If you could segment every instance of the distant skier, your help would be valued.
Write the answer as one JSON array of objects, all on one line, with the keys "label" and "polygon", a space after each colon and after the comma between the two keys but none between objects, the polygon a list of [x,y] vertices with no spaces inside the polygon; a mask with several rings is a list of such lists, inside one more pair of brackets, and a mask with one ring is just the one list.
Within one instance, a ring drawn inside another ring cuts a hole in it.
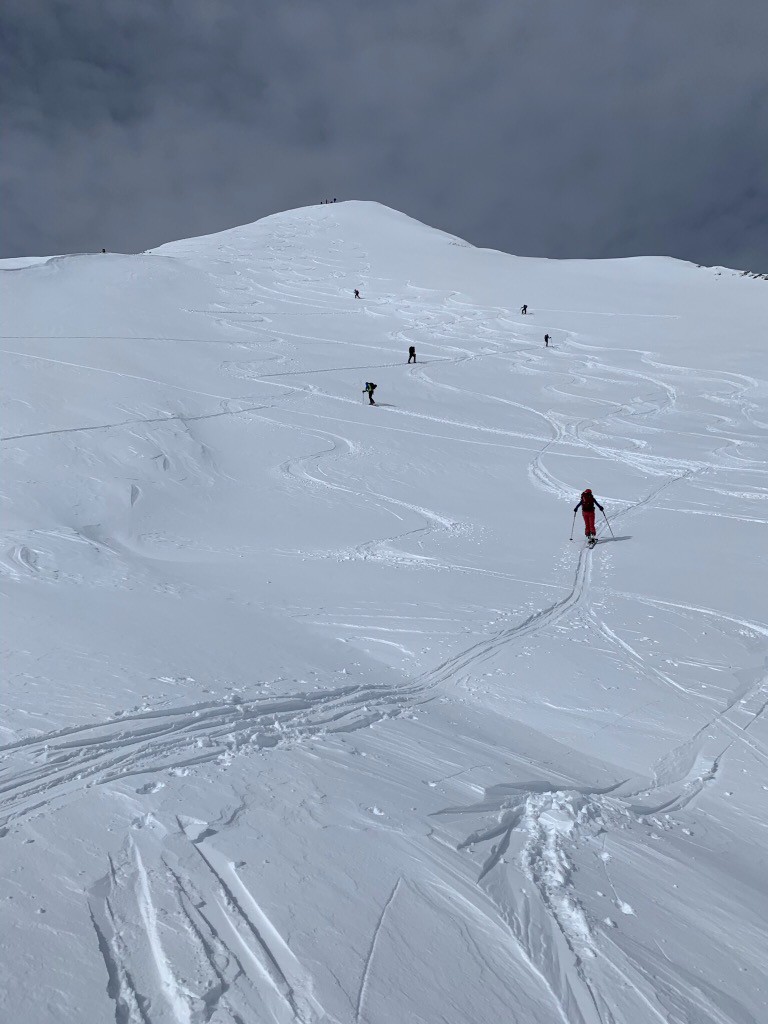
[{"label": "distant skier", "polygon": [[105,248],[101,248],[103,249],[101,250],[102,254],[106,254],[106,250]]},{"label": "distant skier", "polygon": [[360,299],[361,297],[359,289],[355,288],[354,291],[354,298],[356,299]]},{"label": "distant skier", "polygon": [[409,365],[411,362],[416,363],[416,351],[415,346],[411,345],[408,351],[409,353],[408,360]]},{"label": "distant skier", "polygon": [[526,315],[528,311],[528,309],[527,304],[523,304],[521,307],[521,314]]},{"label": "distant skier", "polygon": [[598,503],[594,497],[591,489],[587,488],[582,493],[580,497],[580,501],[574,509],[575,514],[581,507],[585,526],[585,534],[590,544],[596,543],[595,520],[595,506],[604,512],[603,506]]},{"label": "distant skier", "polygon": [[545,343],[545,347],[548,347],[550,338],[549,334],[545,334],[544,339]]},{"label": "distant skier", "polygon": [[369,405],[374,405],[376,404],[373,397],[373,394],[377,386],[375,383],[370,382],[366,382],[365,387],[363,390],[363,393],[367,393],[369,400]]}]

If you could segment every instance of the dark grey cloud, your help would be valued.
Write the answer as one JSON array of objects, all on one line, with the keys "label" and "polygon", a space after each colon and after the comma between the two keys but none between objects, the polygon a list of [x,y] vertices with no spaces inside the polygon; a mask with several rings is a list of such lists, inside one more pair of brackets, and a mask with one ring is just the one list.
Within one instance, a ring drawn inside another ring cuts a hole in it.
[{"label": "dark grey cloud", "polygon": [[329,196],[376,199],[483,245],[545,256],[612,256],[654,252],[768,272],[768,4],[761,0],[300,0],[6,0],[2,10],[3,45],[2,253],[16,255],[98,249],[137,251],[174,238],[210,232]]}]

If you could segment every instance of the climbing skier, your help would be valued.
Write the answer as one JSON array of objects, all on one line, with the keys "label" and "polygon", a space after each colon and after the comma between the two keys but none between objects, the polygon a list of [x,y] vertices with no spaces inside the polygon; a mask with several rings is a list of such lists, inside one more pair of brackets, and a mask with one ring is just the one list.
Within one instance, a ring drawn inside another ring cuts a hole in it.
[{"label": "climbing skier", "polygon": [[594,497],[591,489],[587,488],[582,493],[580,497],[580,501],[574,509],[575,514],[581,507],[585,526],[585,534],[589,543],[592,545],[596,543],[595,520],[595,506],[604,512],[603,506],[598,503]]},{"label": "climbing skier", "polygon": [[545,334],[544,339],[545,343],[545,347],[548,347],[550,338],[549,334]]},{"label": "climbing skier", "polygon": [[354,298],[356,299],[360,299],[361,297],[359,289],[355,288],[354,291]]},{"label": "climbing skier", "polygon": [[366,382],[363,392],[368,394],[369,402],[370,405],[374,405],[376,404],[373,397],[373,393],[377,386],[375,383],[370,382]]},{"label": "climbing skier", "polygon": [[410,364],[411,362],[416,363],[416,351],[415,346],[411,345],[408,350],[409,352],[408,363]]},{"label": "climbing skier", "polygon": [[528,311],[528,309],[527,304],[523,304],[521,307],[521,314],[526,315]]}]

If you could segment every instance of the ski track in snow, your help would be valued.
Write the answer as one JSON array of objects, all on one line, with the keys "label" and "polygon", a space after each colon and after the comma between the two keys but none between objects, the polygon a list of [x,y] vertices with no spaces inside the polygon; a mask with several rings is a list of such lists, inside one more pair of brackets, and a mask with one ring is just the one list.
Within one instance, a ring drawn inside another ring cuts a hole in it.
[{"label": "ski track in snow", "polygon": [[[269,1019],[281,1024],[339,1024],[320,1004],[314,994],[311,974],[300,962],[241,877],[235,864],[220,855],[210,842],[217,830],[197,821],[178,819],[171,834],[148,815],[138,832],[130,837],[116,861],[110,860],[108,874],[92,887],[89,900],[90,917],[109,979],[109,994],[115,1004],[115,1024],[163,1023],[200,1024],[213,1020],[242,1024],[254,1019]],[[180,923],[175,928],[160,925],[169,919]]]},{"label": "ski track in snow", "polygon": [[61,730],[0,746],[0,820],[5,824],[34,812],[38,813],[94,785],[101,785],[139,775],[164,773],[214,761],[225,762],[234,755],[297,742],[328,733],[351,732],[396,713],[411,700],[412,689],[356,685],[340,689],[303,692],[283,697],[227,698],[192,705],[123,715],[104,722]]}]

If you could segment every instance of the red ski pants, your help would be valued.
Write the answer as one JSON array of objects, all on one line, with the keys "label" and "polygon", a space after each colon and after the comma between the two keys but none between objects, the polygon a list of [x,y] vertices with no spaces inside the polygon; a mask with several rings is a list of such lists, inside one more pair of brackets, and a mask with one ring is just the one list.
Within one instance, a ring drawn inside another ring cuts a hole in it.
[{"label": "red ski pants", "polygon": [[583,509],[582,512],[585,525],[585,535],[590,536],[595,535],[595,513],[594,509],[590,510]]}]

